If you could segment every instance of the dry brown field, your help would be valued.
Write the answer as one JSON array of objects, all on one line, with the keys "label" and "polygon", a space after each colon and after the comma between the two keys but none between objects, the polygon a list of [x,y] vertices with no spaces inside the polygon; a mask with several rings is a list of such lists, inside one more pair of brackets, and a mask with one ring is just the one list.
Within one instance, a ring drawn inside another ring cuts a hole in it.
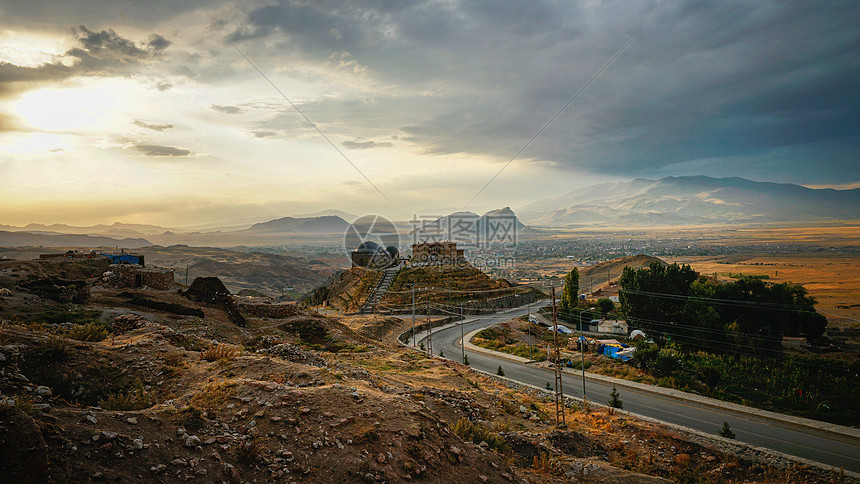
[{"label": "dry brown field", "polygon": [[668,261],[688,264],[695,270],[703,274],[714,275],[719,279],[726,279],[731,274],[766,275],[769,282],[790,282],[803,285],[817,301],[817,309],[826,315],[833,325],[850,324],[853,318],[855,326],[860,319],[860,255],[811,253],[807,254],[776,255],[766,254],[736,254],[727,256],[683,257],[676,258]]}]

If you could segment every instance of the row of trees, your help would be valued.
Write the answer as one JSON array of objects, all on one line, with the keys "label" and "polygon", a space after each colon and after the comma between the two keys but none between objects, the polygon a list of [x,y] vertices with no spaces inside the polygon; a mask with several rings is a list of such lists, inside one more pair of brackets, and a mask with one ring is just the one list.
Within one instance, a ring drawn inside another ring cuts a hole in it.
[{"label": "row of trees", "polygon": [[814,309],[815,301],[802,286],[788,283],[766,283],[760,278],[745,276],[726,284],[699,276],[687,265],[665,265],[654,261],[650,267],[637,270],[626,267],[619,281],[621,309],[631,323],[656,339],[676,341],[685,350],[703,350],[716,353],[743,353],[764,356],[778,356],[783,336],[821,336],[826,328],[827,320]]}]

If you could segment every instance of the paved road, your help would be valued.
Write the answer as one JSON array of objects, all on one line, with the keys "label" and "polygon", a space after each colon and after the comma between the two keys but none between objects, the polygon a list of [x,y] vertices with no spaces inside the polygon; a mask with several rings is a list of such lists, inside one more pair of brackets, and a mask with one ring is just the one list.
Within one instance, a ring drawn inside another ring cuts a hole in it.
[{"label": "paved road", "polygon": [[[715,435],[724,421],[728,422],[740,441],[860,473],[860,440],[821,432],[815,430],[738,413],[724,409],[719,409],[623,387],[619,392],[625,409],[635,413]],[[495,373],[500,364],[508,378],[540,387],[553,381],[552,370],[537,367],[482,353],[468,352],[471,367],[485,371]],[[462,333],[459,325],[454,327],[434,331],[432,337],[433,352],[438,355],[443,350],[446,357],[461,362],[461,346],[457,343]],[[467,334],[471,331],[526,314],[528,308],[519,308],[501,314],[480,317],[476,320],[468,320],[462,326],[463,333]],[[586,393],[589,400],[604,403],[608,402],[611,385],[593,380],[586,380]],[[575,397],[582,397],[582,381],[579,374],[566,373],[563,379],[564,394]],[[425,341],[427,336],[425,332],[418,337],[419,342]]]}]

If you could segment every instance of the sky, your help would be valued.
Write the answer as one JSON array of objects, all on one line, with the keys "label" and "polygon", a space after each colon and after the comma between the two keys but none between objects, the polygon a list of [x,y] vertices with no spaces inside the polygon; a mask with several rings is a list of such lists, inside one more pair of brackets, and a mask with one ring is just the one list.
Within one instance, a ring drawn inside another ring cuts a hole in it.
[{"label": "sky", "polygon": [[281,216],[330,209],[387,215],[448,209],[481,212],[505,206],[516,207],[595,183],[684,175],[735,176],[815,187],[857,188],[860,182],[860,5],[855,1],[810,2],[800,1],[455,1],[219,1],[6,0],[0,8],[0,224],[53,223],[85,224],[123,222],[180,226]]}]

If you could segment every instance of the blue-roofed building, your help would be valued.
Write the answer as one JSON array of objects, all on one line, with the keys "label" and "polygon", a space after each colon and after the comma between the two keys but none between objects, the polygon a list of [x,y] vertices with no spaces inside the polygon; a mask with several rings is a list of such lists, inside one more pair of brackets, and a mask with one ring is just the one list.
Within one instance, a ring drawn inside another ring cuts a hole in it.
[{"label": "blue-roofed building", "polygon": [[129,264],[136,265],[145,266],[144,259],[144,255],[138,254],[122,253],[116,254],[100,253],[99,255],[106,257],[111,261],[111,264]]}]

